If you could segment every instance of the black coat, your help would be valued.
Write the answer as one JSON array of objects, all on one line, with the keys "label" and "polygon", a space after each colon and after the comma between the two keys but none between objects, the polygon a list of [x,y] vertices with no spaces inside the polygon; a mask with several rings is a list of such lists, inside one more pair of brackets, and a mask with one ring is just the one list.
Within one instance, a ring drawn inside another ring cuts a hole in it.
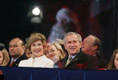
[{"label": "black coat", "polygon": [[[23,60],[28,59],[25,54],[25,53],[15,61],[12,66],[14,67],[18,67],[18,65],[22,59]],[[9,66],[10,62],[9,62],[7,66]],[[11,60],[10,59],[10,61],[11,61]]]},{"label": "black coat", "polygon": [[68,54],[66,57],[54,64],[54,68],[55,66],[59,68],[73,69],[98,69],[99,62],[98,64],[98,58],[96,57],[91,55],[87,55],[81,52],[79,52],[71,62],[66,66],[65,66],[68,58]]}]

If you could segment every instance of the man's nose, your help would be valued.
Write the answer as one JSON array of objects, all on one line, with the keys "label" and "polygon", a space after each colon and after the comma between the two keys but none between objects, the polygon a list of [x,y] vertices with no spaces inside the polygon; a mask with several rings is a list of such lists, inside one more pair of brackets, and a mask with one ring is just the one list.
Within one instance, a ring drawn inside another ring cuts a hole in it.
[{"label": "man's nose", "polygon": [[38,44],[36,47],[35,45],[35,48],[39,48]]}]

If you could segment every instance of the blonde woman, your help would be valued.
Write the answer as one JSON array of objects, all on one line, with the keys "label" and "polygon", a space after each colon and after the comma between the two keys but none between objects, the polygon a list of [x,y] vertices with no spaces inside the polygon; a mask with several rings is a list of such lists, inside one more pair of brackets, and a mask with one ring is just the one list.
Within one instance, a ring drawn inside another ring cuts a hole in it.
[{"label": "blonde woman", "polygon": [[65,56],[65,54],[61,46],[58,42],[54,42],[49,44],[48,44],[46,48],[46,52],[45,55],[55,63],[64,58]]},{"label": "blonde woman", "polygon": [[44,48],[46,44],[46,39],[44,35],[40,33],[32,33],[29,38],[27,42],[27,46],[29,50],[32,55],[32,57],[26,60],[21,61],[19,65],[21,67],[39,67],[48,68],[52,68],[54,63],[53,61],[47,58],[44,54]]},{"label": "blonde woman", "polygon": [[0,50],[0,66],[6,66],[10,60],[8,52],[5,48],[4,48]]}]

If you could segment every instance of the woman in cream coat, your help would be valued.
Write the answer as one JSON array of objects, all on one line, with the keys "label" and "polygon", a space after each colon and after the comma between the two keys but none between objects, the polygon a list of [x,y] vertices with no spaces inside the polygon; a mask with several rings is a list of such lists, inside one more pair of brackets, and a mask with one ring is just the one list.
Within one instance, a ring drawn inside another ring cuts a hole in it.
[{"label": "woman in cream coat", "polygon": [[32,57],[26,60],[22,60],[19,65],[19,67],[39,67],[48,68],[52,68],[54,63],[53,61],[49,59],[43,54],[44,52],[44,48],[46,44],[46,39],[44,35],[40,33],[32,33],[29,38],[27,42],[27,46],[32,55]]}]

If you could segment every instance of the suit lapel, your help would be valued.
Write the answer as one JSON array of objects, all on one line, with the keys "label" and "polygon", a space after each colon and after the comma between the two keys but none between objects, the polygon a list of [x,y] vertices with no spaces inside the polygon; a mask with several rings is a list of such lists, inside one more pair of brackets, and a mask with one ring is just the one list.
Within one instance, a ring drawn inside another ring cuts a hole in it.
[{"label": "suit lapel", "polygon": [[82,53],[78,53],[71,61],[66,67],[67,67],[72,64],[78,61],[80,57],[80,54]]},{"label": "suit lapel", "polygon": [[62,64],[65,69],[66,62],[68,58],[68,56],[67,56],[63,59]]}]

